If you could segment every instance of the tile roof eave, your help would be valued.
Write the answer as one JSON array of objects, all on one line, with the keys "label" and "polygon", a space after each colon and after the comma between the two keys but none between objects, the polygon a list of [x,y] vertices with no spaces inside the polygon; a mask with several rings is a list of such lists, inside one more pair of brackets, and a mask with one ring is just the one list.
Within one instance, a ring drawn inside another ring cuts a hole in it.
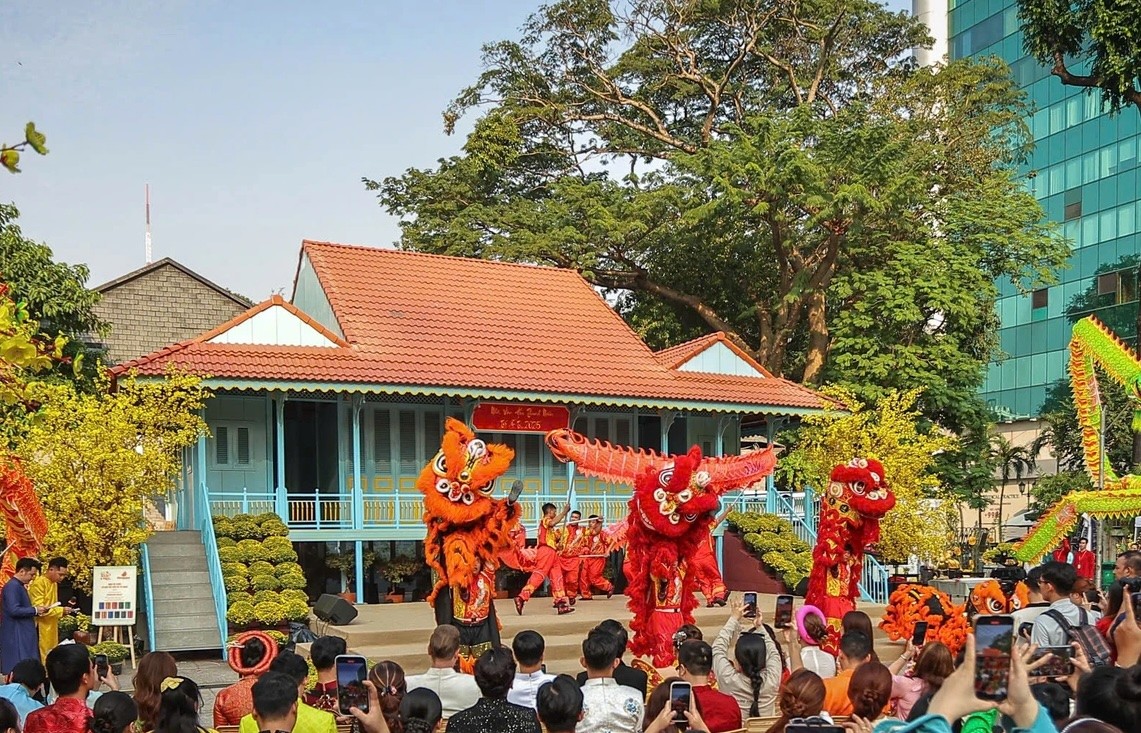
[{"label": "tile roof eave", "polygon": [[[825,414],[825,407],[675,399],[579,394],[560,394],[450,386],[304,381],[245,379],[218,377],[204,377],[203,385],[212,389],[277,392],[295,390],[358,394],[377,394],[423,396],[448,396],[484,399],[596,405],[656,409],[665,409],[753,414],[766,414],[800,416]],[[141,380],[162,378],[162,375],[138,375]]]}]

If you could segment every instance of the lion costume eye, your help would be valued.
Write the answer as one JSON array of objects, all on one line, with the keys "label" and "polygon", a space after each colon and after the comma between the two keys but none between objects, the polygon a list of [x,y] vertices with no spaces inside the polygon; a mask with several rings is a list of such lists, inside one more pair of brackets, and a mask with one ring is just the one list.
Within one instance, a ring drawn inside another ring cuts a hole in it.
[{"label": "lion costume eye", "polygon": [[447,494],[450,490],[450,482],[445,478],[439,478],[436,482],[435,487],[438,492],[443,494]]},{"label": "lion costume eye", "polygon": [[446,457],[442,451],[438,452],[433,460],[432,467],[435,474],[440,477],[447,477],[447,472]]},{"label": "lion costume eye", "polygon": [[659,482],[660,486],[665,487],[671,482],[674,474],[674,468],[671,466],[662,470],[659,475]]},{"label": "lion costume eye", "polygon": [[856,481],[851,484],[852,491],[858,495],[863,495],[865,491],[865,483],[862,481]]}]

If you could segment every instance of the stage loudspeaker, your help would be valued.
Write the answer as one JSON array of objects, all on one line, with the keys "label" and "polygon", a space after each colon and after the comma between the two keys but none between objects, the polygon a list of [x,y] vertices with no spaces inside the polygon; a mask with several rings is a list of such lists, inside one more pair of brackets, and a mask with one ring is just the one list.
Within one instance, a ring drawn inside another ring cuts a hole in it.
[{"label": "stage loudspeaker", "polygon": [[331,594],[322,594],[314,606],[314,615],[319,619],[333,625],[346,625],[352,622],[358,615],[357,609],[341,597]]}]

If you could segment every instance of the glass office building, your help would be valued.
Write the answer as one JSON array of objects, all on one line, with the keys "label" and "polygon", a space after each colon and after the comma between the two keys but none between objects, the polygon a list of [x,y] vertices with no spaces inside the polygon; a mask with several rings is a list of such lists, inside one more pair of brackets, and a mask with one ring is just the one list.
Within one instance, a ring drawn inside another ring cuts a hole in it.
[{"label": "glass office building", "polygon": [[1141,172],[1137,162],[1141,143],[1141,114],[1129,107],[1116,116],[1109,116],[1098,92],[1065,86],[1044,67],[1024,54],[1016,0],[949,0],[949,53],[952,59],[996,54],[1009,64],[1019,85],[1027,92],[1036,109],[1028,122],[1036,147],[1026,166],[1030,184],[1050,219],[1059,223],[1074,248],[1069,268],[1058,273],[1058,284],[1022,295],[1008,282],[1000,284],[1001,348],[1006,358],[991,365],[983,389],[986,401],[1002,420],[1019,420],[1037,416],[1052,384],[1067,379],[1068,344],[1072,322],[1093,312],[1128,342],[1135,342],[1138,299],[1137,271],[1141,256]]}]

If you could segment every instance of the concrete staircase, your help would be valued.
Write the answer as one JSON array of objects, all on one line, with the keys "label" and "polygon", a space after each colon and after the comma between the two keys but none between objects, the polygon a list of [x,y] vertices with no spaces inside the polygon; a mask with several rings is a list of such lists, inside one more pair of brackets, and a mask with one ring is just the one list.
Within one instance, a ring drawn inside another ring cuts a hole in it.
[{"label": "concrete staircase", "polygon": [[222,648],[206,557],[200,533],[196,531],[167,531],[154,533],[147,542],[150,564],[154,618],[149,620],[154,626],[156,650],[169,651],[213,650]]}]

